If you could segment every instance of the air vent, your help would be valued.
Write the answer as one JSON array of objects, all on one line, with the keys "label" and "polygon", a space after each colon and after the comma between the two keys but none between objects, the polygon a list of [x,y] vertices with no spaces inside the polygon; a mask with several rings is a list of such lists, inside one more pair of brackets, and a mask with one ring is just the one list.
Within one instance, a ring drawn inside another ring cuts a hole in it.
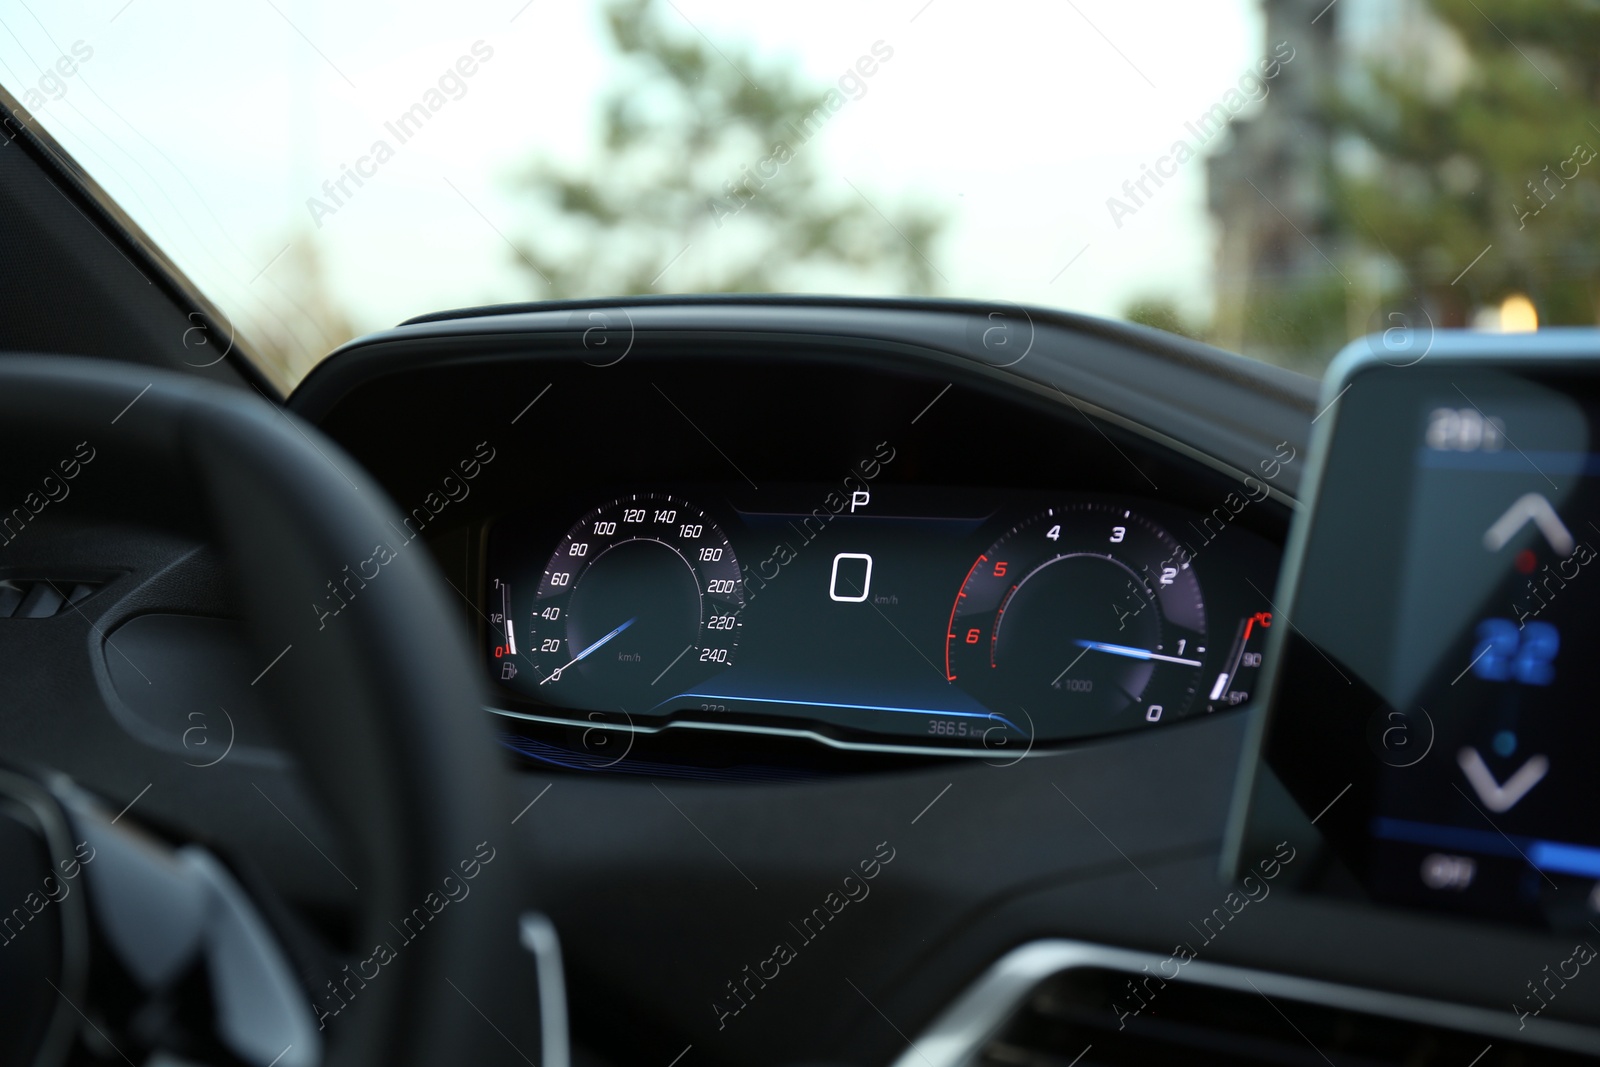
[{"label": "air vent", "polygon": [[1524,1028],[1514,1014],[1189,959],[1178,965],[1175,958],[1066,940],[1030,942],[999,960],[916,1039],[894,1067],[1131,1067],[1152,1064],[1182,1064],[1186,1067],[1309,1067],[1431,1063],[1499,1067],[1600,1064],[1600,1030],[1564,1021],[1528,1019]]},{"label": "air vent", "polygon": [[45,580],[6,579],[0,581],[0,618],[47,618],[66,610],[90,596],[98,587],[98,583],[87,583]]},{"label": "air vent", "polygon": [[1051,978],[1037,988],[1011,1022],[985,1046],[975,1063],[988,1067],[1098,1067],[1171,1063],[1197,1067],[1272,1067],[1326,1063],[1357,1064],[1473,1064],[1482,1066],[1595,1064],[1595,1059],[1461,1031],[1268,994],[1160,979],[1103,968],[1082,968]]}]

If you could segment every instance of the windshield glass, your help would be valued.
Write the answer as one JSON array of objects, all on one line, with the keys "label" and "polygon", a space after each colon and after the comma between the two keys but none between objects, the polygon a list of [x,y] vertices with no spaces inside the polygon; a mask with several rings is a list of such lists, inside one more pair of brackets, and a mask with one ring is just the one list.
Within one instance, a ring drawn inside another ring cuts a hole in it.
[{"label": "windshield glass", "polygon": [[732,291],[954,296],[1017,301],[1130,319],[1315,373],[1348,338],[1375,330],[1594,324],[1600,291],[1600,194],[1596,185],[1600,7],[1533,0],[1230,0],[1210,4],[921,0],[749,4],[723,0],[616,0],[596,5],[507,0],[462,4],[275,0],[189,9],[164,0],[17,2],[0,20],[0,79],[31,121],[45,127],[199,286],[289,384],[347,337],[435,309],[494,302],[649,293]]}]

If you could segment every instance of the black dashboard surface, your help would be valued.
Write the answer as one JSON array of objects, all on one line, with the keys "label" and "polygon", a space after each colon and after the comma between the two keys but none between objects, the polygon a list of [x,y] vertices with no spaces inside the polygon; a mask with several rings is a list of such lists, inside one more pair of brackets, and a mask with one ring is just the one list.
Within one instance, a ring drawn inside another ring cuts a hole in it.
[{"label": "black dashboard surface", "polygon": [[[761,542],[734,535],[747,494],[834,488],[884,441],[896,451],[868,490],[996,498],[995,526],[971,533],[980,556],[1007,531],[1076,493],[1154,516],[1169,531],[1224,509],[1240,542],[1272,547],[1266,579],[1248,575],[1264,599],[1293,508],[1316,402],[1309,380],[1145,331],[1000,305],[796,301],[662,301],[508,309],[421,321],[356,342],[311,375],[289,404],[339,442],[328,462],[363,464],[412,518],[404,529],[373,532],[391,551],[432,550],[459,594],[460,614],[490,661],[496,644],[486,550],[494,521],[533,523],[526,552],[541,573],[567,533],[592,510],[633,493],[669,492],[715,514],[746,569],[768,558]],[[700,1062],[888,1062],[991,962],[1029,939],[1071,937],[1168,954],[1227,897],[1217,867],[1246,718],[1226,708],[1132,731],[957,758],[935,752],[854,751],[787,734],[673,730],[622,737],[580,706],[581,725],[533,722],[504,731],[526,759],[508,829],[543,876],[526,891],[561,930],[577,1035],[609,1059],[668,1063],[690,1044]],[[271,759],[270,728],[251,735],[252,761],[199,770],[176,736],[156,745],[104,710],[119,699],[103,633],[140,616],[228,616],[230,594],[215,562],[188,526],[161,536],[89,523],[106,498],[83,493],[14,547],[11,561],[32,571],[118,560],[82,611],[32,627],[11,619],[4,666],[19,687],[58,694],[68,712],[48,722],[5,718],[17,757],[78,750],[68,769],[125,804],[154,782],[139,804],[149,820],[254,860],[261,877],[335,923],[351,891],[312,849],[343,856],[293,771]],[[1540,935],[1278,891],[1199,947],[1209,960],[1500,1009],[1571,945]],[[384,558],[377,549],[323,589],[307,589],[308,612],[331,613]],[[1544,1019],[1600,1018],[1600,993],[1574,985]],[[1251,477],[1265,489],[1236,510],[1225,502]],[[945,611],[964,584],[939,566]],[[152,526],[179,507],[129,509]],[[308,836],[297,834],[257,793],[267,792]],[[939,670],[943,625],[922,650]],[[174,669],[171,685],[177,693],[200,672]]]}]

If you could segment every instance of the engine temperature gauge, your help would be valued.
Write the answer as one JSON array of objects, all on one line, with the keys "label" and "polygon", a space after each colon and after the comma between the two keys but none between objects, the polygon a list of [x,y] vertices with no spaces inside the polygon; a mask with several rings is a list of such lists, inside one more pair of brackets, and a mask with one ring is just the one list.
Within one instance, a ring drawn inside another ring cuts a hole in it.
[{"label": "engine temperature gauge", "polygon": [[1265,632],[1272,624],[1272,612],[1257,612],[1238,623],[1236,635],[1220,671],[1210,685],[1207,697],[1207,710],[1211,711],[1244,703],[1251,697],[1251,686],[1262,663],[1262,647],[1265,642]]}]

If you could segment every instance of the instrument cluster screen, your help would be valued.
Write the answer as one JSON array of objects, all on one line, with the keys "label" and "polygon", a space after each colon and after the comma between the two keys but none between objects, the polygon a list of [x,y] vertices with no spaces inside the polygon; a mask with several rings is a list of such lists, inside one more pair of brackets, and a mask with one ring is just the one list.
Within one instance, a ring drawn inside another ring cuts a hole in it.
[{"label": "instrument cluster screen", "polygon": [[1173,722],[1248,702],[1261,667],[1280,550],[1240,519],[1266,496],[1266,483],[1252,479],[1208,513],[1149,500],[882,484],[873,479],[881,455],[838,484],[677,487],[618,493],[575,505],[564,525],[551,526],[548,516],[506,516],[490,525],[484,558],[485,654],[504,715],[655,731],[675,726],[802,734],[838,745],[1017,757],[1038,745]]}]

